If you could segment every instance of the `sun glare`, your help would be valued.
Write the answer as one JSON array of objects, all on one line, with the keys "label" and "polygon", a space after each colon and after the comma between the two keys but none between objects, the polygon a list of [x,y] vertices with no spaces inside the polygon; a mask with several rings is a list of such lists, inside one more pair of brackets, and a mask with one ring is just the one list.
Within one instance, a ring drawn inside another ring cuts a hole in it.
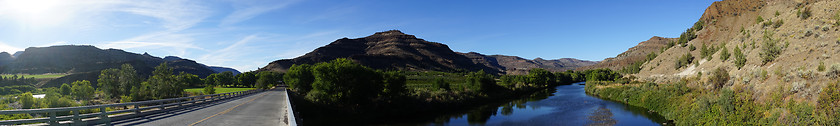
[{"label": "sun glare", "polygon": [[66,10],[62,10],[62,6],[67,1],[61,0],[5,0],[1,2],[0,9],[3,16],[9,17],[22,23],[36,26],[53,25],[61,23],[68,16]]}]

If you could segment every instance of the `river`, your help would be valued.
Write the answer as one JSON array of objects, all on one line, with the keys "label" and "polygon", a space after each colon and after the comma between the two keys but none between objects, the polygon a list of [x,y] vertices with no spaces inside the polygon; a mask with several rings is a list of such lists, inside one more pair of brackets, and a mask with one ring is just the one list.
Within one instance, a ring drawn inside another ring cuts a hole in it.
[{"label": "river", "polygon": [[584,82],[568,85],[562,85],[555,88],[538,92],[524,98],[505,103],[498,103],[479,107],[456,114],[439,116],[433,121],[420,125],[494,125],[517,126],[548,125],[570,125],[574,126],[587,125],[606,125],[633,126],[662,125],[666,120],[661,116],[651,112],[644,108],[636,107],[587,95],[584,90]]}]

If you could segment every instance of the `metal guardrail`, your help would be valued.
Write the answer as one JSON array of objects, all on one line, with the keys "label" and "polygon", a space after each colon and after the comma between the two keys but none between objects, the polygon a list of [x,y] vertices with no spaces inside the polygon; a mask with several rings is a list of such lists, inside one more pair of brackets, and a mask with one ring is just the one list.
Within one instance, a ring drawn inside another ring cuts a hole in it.
[{"label": "metal guardrail", "polygon": [[286,98],[287,115],[288,125],[291,126],[297,126],[295,115],[295,113],[294,113],[290,98],[292,97],[289,95],[290,90],[286,88],[283,89],[285,89],[285,93],[284,91]]},{"label": "metal guardrail", "polygon": [[[14,125],[40,123],[45,123],[51,125],[87,125],[100,124],[111,125],[112,120],[119,120],[128,119],[140,116],[165,112],[170,112],[174,109],[180,109],[186,107],[207,103],[212,103],[218,101],[252,94],[262,92],[262,89],[227,93],[206,95],[187,97],[165,99],[124,103],[97,105],[72,107],[33,109],[1,110],[0,114],[48,114],[48,117],[28,119],[10,120],[4,120],[0,121],[0,125]],[[83,114],[80,114],[80,111],[90,110],[99,108],[99,112]],[[128,108],[129,105],[134,107],[130,109],[126,109],[110,111],[106,111],[108,107],[115,108]],[[71,115],[63,116],[56,116],[60,112],[72,113]]]}]

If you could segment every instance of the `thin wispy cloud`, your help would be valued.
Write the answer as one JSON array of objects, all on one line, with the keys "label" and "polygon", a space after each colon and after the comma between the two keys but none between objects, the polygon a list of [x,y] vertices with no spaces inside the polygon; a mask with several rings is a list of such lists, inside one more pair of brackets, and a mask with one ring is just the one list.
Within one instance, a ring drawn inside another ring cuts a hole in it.
[{"label": "thin wispy cloud", "polygon": [[[251,69],[250,67],[254,66],[254,64],[247,61],[254,61],[252,60],[245,59],[247,55],[253,55],[261,52],[261,48],[255,45],[248,45],[253,42],[257,40],[264,39],[256,35],[249,35],[236,42],[222,49],[211,52],[204,55],[197,59],[199,61],[209,65],[220,65],[231,66],[238,70],[244,70]],[[237,62],[249,62],[247,63],[235,63]],[[230,65],[232,64],[241,64],[239,65]]]},{"label": "thin wispy cloud", "polygon": [[[249,1],[241,0],[239,1],[233,1],[233,6],[235,10],[230,14],[221,20],[220,26],[228,26],[244,21],[251,19],[264,13],[283,8],[291,4],[298,2],[297,0],[288,0],[279,2],[278,4],[276,0],[251,0]],[[276,3],[270,3],[274,1]]]}]

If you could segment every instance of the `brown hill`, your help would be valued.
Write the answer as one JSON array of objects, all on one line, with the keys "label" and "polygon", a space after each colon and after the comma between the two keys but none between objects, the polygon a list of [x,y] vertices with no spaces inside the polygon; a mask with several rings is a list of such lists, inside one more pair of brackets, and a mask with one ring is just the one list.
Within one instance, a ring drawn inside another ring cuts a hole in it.
[{"label": "brown hill", "polygon": [[131,64],[143,78],[150,75],[156,66],[166,61],[172,69],[177,73],[184,72],[197,75],[200,77],[205,77],[216,72],[209,68],[192,60],[184,59],[165,61],[164,59],[146,54],[140,54],[132,53],[117,49],[100,49],[94,46],[74,45],[61,45],[63,46],[39,47],[31,47],[26,49],[11,61],[9,63],[2,65],[3,73],[10,74],[16,74],[20,73],[29,74],[58,73],[67,73],[71,75],[51,80],[44,85],[38,85],[42,87],[48,87],[59,86],[63,83],[70,83],[77,80],[88,80],[95,84],[100,71],[105,69],[114,68],[118,68],[123,64]]},{"label": "brown hill", "polygon": [[294,64],[311,64],[329,61],[338,58],[347,58],[363,65],[377,69],[410,70],[459,71],[473,71],[484,70],[490,73],[497,73],[501,72],[482,65],[477,65],[466,57],[458,54],[451,50],[447,45],[435,42],[429,42],[425,40],[417,38],[413,35],[408,35],[396,30],[389,30],[391,31],[379,32],[366,37],[353,39],[343,38],[335,41],[325,46],[319,48],[302,56],[292,59],[277,60],[260,69],[261,70],[269,70],[285,72],[290,67]]},{"label": "brown hill", "polygon": [[602,61],[598,63],[593,65],[580,67],[575,70],[584,70],[602,68],[606,68],[614,70],[619,70],[624,68],[632,64],[637,62],[644,61],[647,55],[651,53],[660,51],[663,47],[667,46],[667,43],[676,41],[678,38],[665,38],[657,36],[653,36],[649,40],[641,42],[637,45],[620,54],[615,57],[607,58]]},{"label": "brown hill", "polygon": [[569,70],[573,70],[580,67],[592,65],[599,62],[581,60],[570,58],[566,58],[551,60],[545,60],[541,58],[537,58],[533,60],[530,60],[515,56],[497,55],[484,55],[479,53],[473,52],[468,53],[460,53],[460,54],[470,58],[474,62],[478,64],[482,64],[491,68],[501,71],[503,71],[507,74],[527,74],[528,70],[535,68],[540,68],[548,70],[554,72],[559,72]]},{"label": "brown hill", "polygon": [[[701,73],[698,83],[693,83],[689,85],[706,88],[711,86],[703,82],[707,81],[712,70],[718,68],[727,68],[729,74],[732,79],[727,82],[726,86],[739,85],[747,87],[757,94],[759,100],[766,100],[771,93],[782,89],[792,94],[783,97],[793,99],[814,101],[818,93],[828,82],[837,81],[831,66],[840,69],[840,51],[836,51],[840,44],[838,25],[840,27],[840,2],[831,0],[799,0],[793,1],[771,0],[725,0],[716,2],[706,9],[699,21],[699,28],[695,30],[696,38],[689,41],[685,44],[697,46],[697,50],[691,51],[688,46],[674,46],[669,48],[654,59],[644,64],[636,76],[643,80],[661,82],[672,82],[687,78],[696,78]],[[744,53],[745,65],[738,67],[733,54],[729,59],[721,58],[722,47],[732,54],[737,47]],[[687,53],[695,57],[693,62],[683,67],[676,66],[677,59]],[[700,48],[703,44],[714,47],[709,58],[702,58],[703,54]]]},{"label": "brown hill", "polygon": [[589,65],[594,63],[590,61],[584,61],[573,59],[545,60],[540,59],[532,60],[528,60],[512,56],[505,56],[499,55],[487,56],[476,53],[460,53],[452,51],[447,45],[435,42],[429,42],[425,40],[417,38],[413,35],[408,35],[396,30],[389,30],[391,31],[379,32],[367,37],[353,39],[343,38],[335,41],[323,47],[317,49],[302,56],[292,59],[277,60],[260,69],[284,72],[294,64],[311,64],[329,61],[338,58],[347,58],[363,65],[377,69],[420,71],[442,71],[451,72],[484,70],[486,72],[494,74],[501,74],[518,69],[543,68],[555,71],[570,69],[575,67]]}]

